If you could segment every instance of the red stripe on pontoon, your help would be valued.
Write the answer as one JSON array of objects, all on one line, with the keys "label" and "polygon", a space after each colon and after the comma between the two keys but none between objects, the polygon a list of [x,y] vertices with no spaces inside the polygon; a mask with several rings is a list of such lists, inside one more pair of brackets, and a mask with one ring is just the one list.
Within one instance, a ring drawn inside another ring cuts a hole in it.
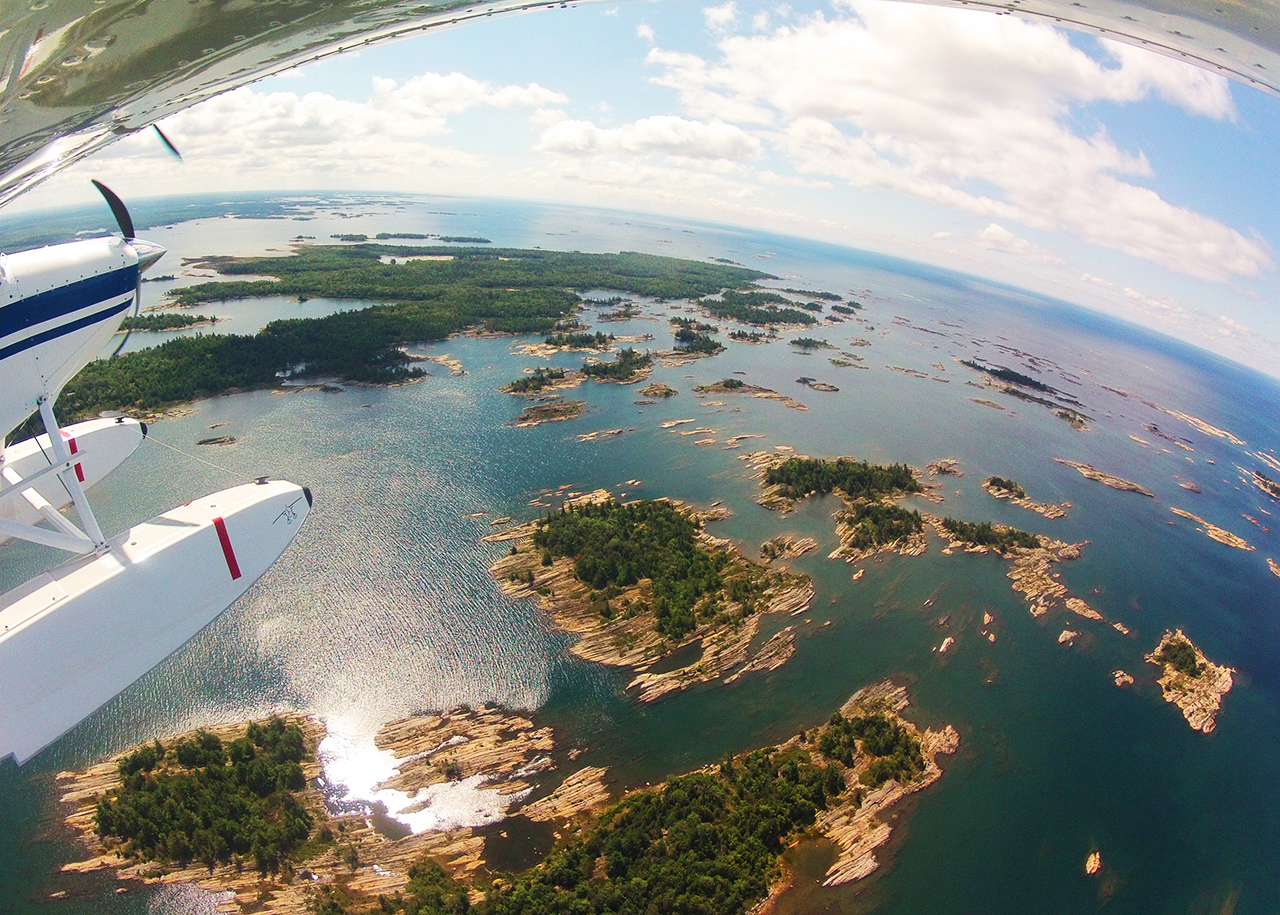
[{"label": "red stripe on pontoon", "polygon": [[216,517],[213,522],[233,581],[242,576],[224,521],[222,517]]},{"label": "red stripe on pontoon", "polygon": [[[85,483],[85,477],[81,463],[76,463],[74,466],[77,476],[78,482]],[[74,455],[78,450],[75,438],[73,437],[69,439],[69,445],[70,453]]]}]

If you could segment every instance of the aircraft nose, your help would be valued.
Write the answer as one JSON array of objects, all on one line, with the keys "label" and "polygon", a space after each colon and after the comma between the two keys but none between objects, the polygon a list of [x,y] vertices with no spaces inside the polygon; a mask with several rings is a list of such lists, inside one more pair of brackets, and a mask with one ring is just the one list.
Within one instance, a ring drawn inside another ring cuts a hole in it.
[{"label": "aircraft nose", "polygon": [[166,253],[167,249],[158,244],[137,238],[129,239],[130,245],[138,256],[138,266],[140,271],[144,271],[154,264]]}]

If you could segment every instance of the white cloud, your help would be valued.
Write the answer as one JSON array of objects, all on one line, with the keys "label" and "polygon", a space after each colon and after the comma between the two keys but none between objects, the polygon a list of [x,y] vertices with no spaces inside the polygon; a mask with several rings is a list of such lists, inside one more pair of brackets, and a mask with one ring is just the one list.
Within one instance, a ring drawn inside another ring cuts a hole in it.
[{"label": "white cloud", "polygon": [[1232,316],[1221,314],[1215,316],[1185,307],[1171,298],[1151,296],[1130,287],[1124,287],[1123,294],[1150,322],[1164,330],[1229,353],[1232,357],[1268,371],[1274,368],[1277,341],[1254,330],[1252,326]]},{"label": "white cloud", "polygon": [[653,44],[655,40],[655,33],[653,28],[649,24],[641,23],[636,28],[636,36],[646,41],[650,44]]},{"label": "white cloud", "polygon": [[1142,293],[1131,287],[1125,287],[1122,292],[1127,298],[1144,306],[1152,313],[1163,316],[1176,316],[1182,318],[1188,317],[1188,313],[1180,306],[1171,299],[1153,297]]},{"label": "white cloud", "polygon": [[530,126],[535,129],[541,129],[550,126],[566,119],[567,115],[562,109],[548,108],[538,108],[530,115],[529,122]]},{"label": "white cloud", "polygon": [[1218,332],[1225,336],[1241,335],[1246,336],[1252,336],[1254,332],[1251,327],[1226,315],[1220,315],[1218,319],[1222,326],[1218,328]]},{"label": "white cloud", "polygon": [[987,227],[977,233],[976,241],[979,246],[989,250],[1005,253],[1036,262],[1055,264],[1062,263],[1062,259],[1025,239],[1018,236],[996,223],[990,223]]},{"label": "white cloud", "polygon": [[770,17],[768,11],[762,10],[752,18],[752,30],[756,32],[762,32],[767,30],[770,24]]},{"label": "white cloud", "polygon": [[705,7],[703,11],[704,19],[708,27],[715,31],[722,32],[727,30],[737,23],[737,9],[734,0],[729,1],[717,6]]},{"label": "white cloud", "polygon": [[449,133],[448,118],[480,105],[498,108],[539,107],[567,102],[567,97],[534,84],[493,86],[456,73],[445,75],[429,73],[414,77],[402,85],[391,79],[373,77],[371,98],[364,102],[341,100],[325,93],[259,92],[251,88],[238,89],[165,120],[166,129],[183,138],[183,151],[213,143],[218,149],[288,146],[292,151],[296,146],[356,140],[363,138],[423,138]]},{"label": "white cloud", "polygon": [[830,181],[809,179],[788,175],[782,175],[770,170],[757,171],[754,176],[760,183],[771,186],[816,189],[829,189],[833,187]]},{"label": "white cloud", "polygon": [[[566,96],[532,83],[525,85],[494,85],[459,74],[426,73],[403,82],[374,76],[369,97],[361,101],[339,99],[326,93],[264,92],[246,86],[166,119],[162,125],[205,184],[233,175],[230,186],[255,185],[255,176],[280,175],[282,161],[288,163],[289,176],[339,184],[342,176],[381,175],[390,177],[421,174],[424,169],[475,165],[479,160],[470,153],[429,142],[451,133],[450,118],[474,108],[535,108],[548,123],[564,116],[545,113],[547,106],[567,103]],[[137,139],[119,144],[98,161],[120,175],[152,167],[150,155],[137,156]]]},{"label": "white cloud", "polygon": [[1103,278],[1092,275],[1086,272],[1079,278],[1083,281],[1106,288],[1114,288],[1114,283]]},{"label": "white cloud", "polygon": [[614,128],[601,128],[588,121],[566,119],[544,129],[535,147],[539,151],[568,155],[639,155],[659,154],[674,157],[687,164],[720,160],[738,168],[741,161],[758,155],[763,145],[760,140],[738,127],[719,120],[704,123],[670,115],[656,115]]},{"label": "white cloud", "polygon": [[949,231],[943,230],[942,231],[938,231],[932,234],[931,238],[938,240],[946,239],[951,237],[953,233]]},{"label": "white cloud", "polygon": [[[1144,154],[1120,149],[1101,126],[1079,130],[1075,108],[1097,102],[1129,103],[1156,96],[1197,115],[1231,120],[1237,115],[1225,79],[1138,49],[1106,44],[1111,61],[1095,61],[1050,26],[985,13],[865,0],[838,0],[846,15],[831,20],[819,14],[764,35],[726,37],[718,43],[719,60],[654,48],[647,61],[662,68],[653,82],[676,90],[686,111],[695,118],[739,124],[770,140],[802,174],[833,179],[858,188],[893,191],[1002,222],[1062,233],[1203,279],[1224,282],[1235,276],[1255,276],[1274,267],[1267,242],[1165,199],[1131,179],[1151,177],[1152,169]],[[707,9],[708,21],[729,22],[732,4]]]}]

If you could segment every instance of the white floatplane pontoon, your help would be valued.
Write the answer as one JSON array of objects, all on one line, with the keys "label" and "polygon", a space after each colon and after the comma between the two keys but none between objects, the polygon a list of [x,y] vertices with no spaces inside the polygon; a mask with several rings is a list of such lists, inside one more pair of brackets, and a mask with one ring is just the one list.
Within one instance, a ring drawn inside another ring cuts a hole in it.
[{"label": "white floatplane pontoon", "polygon": [[[198,633],[260,578],[288,546],[309,514],[311,491],[292,483],[262,479],[187,502],[107,541],[94,516],[84,492],[127,458],[147,434],[145,425],[128,418],[98,419],[61,428],[52,409],[58,394],[83,366],[101,353],[138,297],[140,273],[166,253],[161,246],[135,238],[127,209],[114,194],[100,185],[123,234],[0,256],[0,428],[7,434],[38,412],[46,434],[5,448],[0,456],[0,543],[16,537],[78,555],[0,597],[0,759],[12,754],[20,764],[96,710]],[[79,527],[61,512],[73,506]]]}]

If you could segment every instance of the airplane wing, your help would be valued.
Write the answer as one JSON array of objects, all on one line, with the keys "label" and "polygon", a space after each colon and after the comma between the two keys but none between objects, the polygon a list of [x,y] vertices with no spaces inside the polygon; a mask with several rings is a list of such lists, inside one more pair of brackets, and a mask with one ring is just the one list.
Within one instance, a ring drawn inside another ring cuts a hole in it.
[{"label": "airplane wing", "polygon": [[[353,48],[459,24],[496,13],[522,11],[543,15],[566,5],[556,0],[475,2],[465,0],[337,0],[325,4],[274,0],[237,4],[192,0],[60,0],[56,3],[0,2],[0,205],[68,165],[123,135],[146,128],[165,116],[283,69]],[[1219,4],[1189,0],[935,0],[940,5],[960,6],[1047,21],[1100,34],[1175,57],[1280,95],[1280,0],[1235,0]]]}]

